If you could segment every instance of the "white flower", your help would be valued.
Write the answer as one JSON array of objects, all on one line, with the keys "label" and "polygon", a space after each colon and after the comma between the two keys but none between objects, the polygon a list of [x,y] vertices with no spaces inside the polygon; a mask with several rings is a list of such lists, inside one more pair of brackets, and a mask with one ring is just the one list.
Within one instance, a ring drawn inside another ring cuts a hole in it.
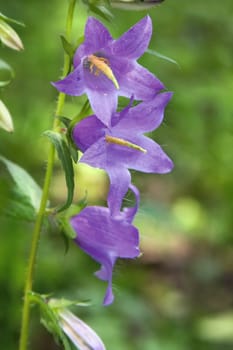
[{"label": "white flower", "polygon": [[9,111],[3,102],[0,99],[0,127],[9,132],[12,132],[14,130],[12,118]]},{"label": "white flower", "polygon": [[1,18],[0,21],[0,40],[7,46],[13,49],[19,51],[24,49],[23,44],[20,38],[13,28],[4,21]]},{"label": "white flower", "polygon": [[60,325],[64,332],[78,349],[83,350],[106,350],[104,345],[102,341],[96,333],[86,324],[72,313],[66,309],[62,309],[64,310],[59,311]]}]

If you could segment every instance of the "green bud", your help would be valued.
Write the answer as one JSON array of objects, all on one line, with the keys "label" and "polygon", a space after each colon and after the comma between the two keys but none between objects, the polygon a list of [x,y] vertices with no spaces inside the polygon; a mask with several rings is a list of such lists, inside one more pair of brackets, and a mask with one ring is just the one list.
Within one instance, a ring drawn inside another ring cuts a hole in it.
[{"label": "green bud", "polygon": [[0,128],[1,128],[9,132],[12,132],[14,130],[12,118],[9,111],[3,102],[0,99]]},{"label": "green bud", "polygon": [[13,28],[4,21],[5,20],[0,19],[0,39],[4,44],[10,48],[14,49],[18,51],[23,50],[24,47],[20,38]]}]

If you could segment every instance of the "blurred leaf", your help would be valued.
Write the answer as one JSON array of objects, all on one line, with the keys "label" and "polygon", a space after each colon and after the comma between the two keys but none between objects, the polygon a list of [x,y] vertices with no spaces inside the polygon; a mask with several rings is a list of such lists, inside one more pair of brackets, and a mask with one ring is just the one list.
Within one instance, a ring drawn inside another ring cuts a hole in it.
[{"label": "blurred leaf", "polygon": [[95,1],[83,0],[83,1],[93,13],[99,16],[109,22],[111,21],[113,17],[114,17],[109,8],[109,2],[108,0],[102,1],[98,1],[100,0]]},{"label": "blurred leaf", "polygon": [[8,63],[1,59],[0,60],[0,87],[2,87],[8,85],[14,77],[14,72],[12,68]]},{"label": "blurred leaf", "polygon": [[30,202],[27,196],[24,195],[20,192],[16,186],[14,188],[10,190],[8,194],[10,196],[7,198],[2,199],[5,203],[3,210],[4,215],[23,220],[32,221],[35,219],[36,212],[34,208],[32,207]]},{"label": "blurred leaf", "polygon": [[165,0],[110,0],[110,3],[112,7],[117,8],[124,10],[143,10],[152,8],[157,5],[158,5]]},{"label": "blurred leaf", "polygon": [[0,11],[0,19],[10,23],[14,23],[21,26],[25,27],[25,24],[21,22],[6,16],[2,13]]},{"label": "blurred leaf", "polygon": [[58,209],[58,212],[62,211],[69,207],[71,204],[73,199],[74,185],[74,173],[71,155],[70,156],[70,151],[63,137],[58,133],[53,131],[47,130],[49,131],[44,132],[44,135],[48,137],[53,144],[57,152],[59,158],[62,164],[63,169],[65,173],[66,184],[67,186],[67,198],[66,202],[62,207]]},{"label": "blurred leaf", "polygon": [[8,208],[8,214],[19,218],[23,218],[27,220],[32,220],[34,216],[39,209],[42,192],[40,188],[32,177],[22,168],[18,165],[12,162],[1,156],[0,155],[0,160],[4,163],[13,179],[16,185],[13,191],[11,198],[9,198],[10,210]]},{"label": "blurred leaf", "polygon": [[218,315],[207,316],[200,319],[197,324],[197,332],[200,337],[200,338],[211,341],[212,342],[220,342],[218,343],[226,342],[233,343],[233,312],[229,310],[229,312],[217,314]]},{"label": "blurred leaf", "polygon": [[3,102],[0,99],[0,128],[1,128],[9,132],[12,132],[14,130],[12,118],[9,111]]},{"label": "blurred leaf", "polygon": [[147,53],[151,55],[153,55],[157,57],[170,62],[179,66],[179,65],[175,60],[160,53],[156,51],[151,49],[147,49],[146,52]]}]

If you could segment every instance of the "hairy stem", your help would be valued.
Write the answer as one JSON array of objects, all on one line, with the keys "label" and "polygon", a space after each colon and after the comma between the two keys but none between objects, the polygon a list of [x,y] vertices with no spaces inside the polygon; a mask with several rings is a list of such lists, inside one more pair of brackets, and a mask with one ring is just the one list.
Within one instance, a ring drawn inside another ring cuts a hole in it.
[{"label": "hairy stem", "polygon": [[[40,234],[42,226],[48,199],[49,191],[53,170],[55,155],[55,150],[53,144],[51,143],[49,148],[47,166],[44,182],[40,206],[36,219],[34,228],[32,236],[32,240],[28,266],[27,271],[24,292],[24,301],[22,315],[21,332],[20,337],[19,350],[26,350],[29,336],[30,307],[29,293],[32,289],[36,261],[39,244]],[[66,37],[68,41],[70,40],[73,18],[74,11],[76,0],[70,0],[68,10],[66,22]],[[65,94],[59,93],[55,114],[55,118],[53,124],[53,130],[58,129],[60,122],[57,116],[61,115],[63,108],[65,100]],[[62,77],[66,76],[69,70],[70,66],[70,57],[66,54],[64,54],[64,61],[63,72]]]}]

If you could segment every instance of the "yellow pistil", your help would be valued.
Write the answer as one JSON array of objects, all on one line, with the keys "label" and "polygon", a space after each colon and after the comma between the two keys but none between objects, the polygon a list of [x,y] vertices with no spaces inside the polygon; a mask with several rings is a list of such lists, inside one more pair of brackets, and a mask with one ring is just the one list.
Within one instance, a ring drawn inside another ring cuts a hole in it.
[{"label": "yellow pistil", "polygon": [[105,138],[106,142],[115,144],[130,148],[134,149],[141,152],[146,153],[147,151],[147,150],[137,145],[123,139],[107,135],[105,135]]},{"label": "yellow pistil", "polygon": [[109,66],[109,60],[103,57],[99,57],[94,55],[89,55],[88,58],[88,63],[90,63],[90,72],[96,74],[94,75],[99,75],[100,72],[102,72],[107,78],[111,80],[116,88],[117,89],[119,89],[119,85],[110,67]]}]

